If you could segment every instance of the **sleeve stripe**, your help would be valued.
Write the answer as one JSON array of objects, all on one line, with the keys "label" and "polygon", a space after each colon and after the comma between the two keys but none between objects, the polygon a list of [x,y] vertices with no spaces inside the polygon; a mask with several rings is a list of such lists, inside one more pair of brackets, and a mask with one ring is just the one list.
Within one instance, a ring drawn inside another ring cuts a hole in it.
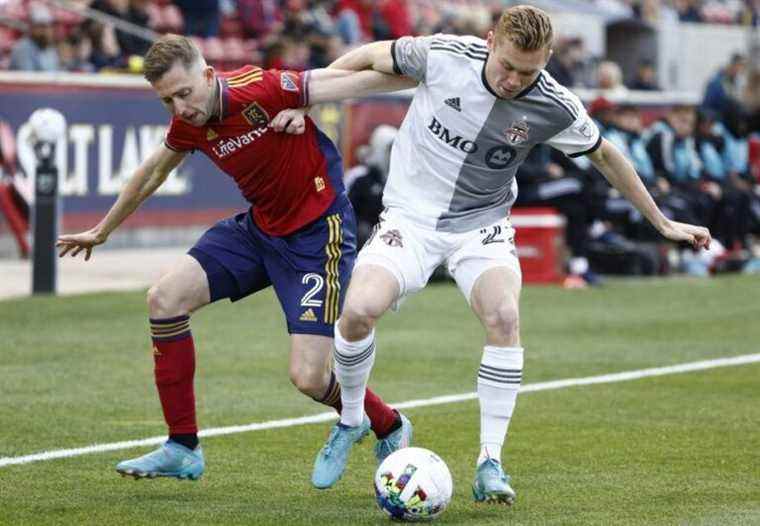
[{"label": "sleeve stripe", "polygon": [[257,72],[253,72],[246,76],[240,77],[235,80],[228,80],[227,82],[228,86],[233,87],[241,87],[250,84],[250,83],[262,80],[263,76],[263,72],[259,71]]},{"label": "sleeve stripe", "polygon": [[563,109],[567,112],[574,121],[577,119],[577,115],[570,106],[556,95],[548,91],[544,85],[540,80],[537,86],[539,91],[547,97],[555,102]]},{"label": "sleeve stripe", "polygon": [[238,80],[252,73],[260,72],[264,72],[261,68],[257,67],[252,67],[252,69],[245,71],[244,72],[226,79],[228,82]]},{"label": "sleeve stripe", "polygon": [[305,107],[309,105],[310,97],[309,89],[310,89],[311,72],[312,71],[308,70],[303,73],[302,79],[301,102],[301,107]]},{"label": "sleeve stripe", "polygon": [[393,63],[393,70],[396,74],[400,75],[404,75],[400,68],[396,57],[396,48],[397,40],[394,40],[391,45],[391,55]]},{"label": "sleeve stripe", "polygon": [[465,44],[452,39],[436,39],[432,41],[432,45],[436,45],[453,47],[458,49],[462,51],[470,51],[477,52],[488,53],[488,47],[480,44],[474,43]]},{"label": "sleeve stripe", "polygon": [[541,80],[540,80],[545,92],[553,94],[557,98],[569,106],[572,112],[577,116],[579,112],[579,108],[575,102],[563,92],[564,88],[557,84],[550,83],[547,77],[541,74]]},{"label": "sleeve stripe", "polygon": [[546,89],[551,92],[574,109],[574,114],[579,114],[580,112],[578,105],[569,94],[565,88],[552,79],[541,74],[541,81]]},{"label": "sleeve stripe", "polygon": [[172,146],[172,145],[169,144],[168,140],[164,140],[164,144],[167,148],[171,150],[179,153],[183,153],[184,151]]},{"label": "sleeve stripe", "polygon": [[476,54],[468,52],[462,52],[455,49],[451,49],[443,46],[434,45],[430,47],[430,50],[438,50],[461,56],[464,56],[478,60],[485,61],[487,58],[487,54],[479,55],[481,54]]},{"label": "sleeve stripe", "polygon": [[583,156],[588,155],[596,151],[601,145],[603,137],[599,132],[599,136],[595,144],[591,148],[584,151],[579,152],[571,154],[568,154],[568,157],[575,158]]}]

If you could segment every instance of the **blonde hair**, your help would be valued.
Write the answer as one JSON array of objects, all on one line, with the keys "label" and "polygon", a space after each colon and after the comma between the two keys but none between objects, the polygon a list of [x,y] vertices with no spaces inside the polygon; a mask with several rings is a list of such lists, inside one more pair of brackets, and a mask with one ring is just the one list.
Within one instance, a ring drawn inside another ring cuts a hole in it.
[{"label": "blonde hair", "polygon": [[526,51],[533,51],[551,47],[554,38],[551,20],[546,12],[536,7],[524,5],[518,5],[505,10],[497,22],[494,33],[498,39],[507,39],[520,49]]},{"label": "blonde hair", "polygon": [[179,60],[187,71],[200,59],[202,61],[202,56],[199,50],[191,40],[183,36],[172,34],[166,34],[152,44],[145,56],[143,67],[144,71],[144,78],[152,83],[158,80],[172,68],[174,64]]}]

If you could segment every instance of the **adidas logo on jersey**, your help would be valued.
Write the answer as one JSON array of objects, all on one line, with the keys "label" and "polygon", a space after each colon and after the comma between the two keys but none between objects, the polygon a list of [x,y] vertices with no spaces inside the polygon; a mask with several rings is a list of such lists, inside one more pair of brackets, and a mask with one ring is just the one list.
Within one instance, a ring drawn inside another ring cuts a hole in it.
[{"label": "adidas logo on jersey", "polygon": [[209,141],[213,140],[217,138],[218,138],[218,134],[212,129],[208,129],[206,136],[206,140]]},{"label": "adidas logo on jersey", "polygon": [[451,98],[444,100],[445,104],[459,112],[461,112],[460,98],[458,97],[454,97],[456,98]]},{"label": "adidas logo on jersey", "polygon": [[299,320],[302,321],[316,322],[317,318],[314,312],[311,308],[309,308],[300,316]]}]

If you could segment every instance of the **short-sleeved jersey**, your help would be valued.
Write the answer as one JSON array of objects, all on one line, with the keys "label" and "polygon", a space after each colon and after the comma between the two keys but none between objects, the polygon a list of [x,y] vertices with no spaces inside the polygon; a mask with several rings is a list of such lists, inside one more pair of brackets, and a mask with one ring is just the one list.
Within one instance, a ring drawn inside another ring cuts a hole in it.
[{"label": "short-sleeved jersey", "polygon": [[589,154],[601,144],[600,131],[587,114],[578,98],[556,82],[546,71],[541,71],[534,83],[511,100],[499,98],[488,84],[484,73],[488,52],[485,41],[476,37],[439,35],[423,37],[403,37],[393,42],[392,51],[395,71],[421,81],[392,148],[389,177],[384,192],[384,206],[399,210],[413,221],[442,231],[463,232],[494,223],[508,213],[517,196],[516,172],[535,144],[546,143],[571,156]]},{"label": "short-sleeved jersey", "polygon": [[305,133],[298,135],[274,132],[267,124],[283,109],[308,105],[308,73],[260,69],[250,65],[235,71],[217,73],[221,112],[220,118],[212,118],[205,126],[195,127],[175,117],[171,121],[165,140],[166,146],[176,151],[188,151],[201,150],[224,172],[234,179],[246,200],[252,204],[253,219],[258,227],[269,235],[282,236],[292,233],[321,216],[344,190],[342,178],[342,161],[334,145],[307,116]]}]

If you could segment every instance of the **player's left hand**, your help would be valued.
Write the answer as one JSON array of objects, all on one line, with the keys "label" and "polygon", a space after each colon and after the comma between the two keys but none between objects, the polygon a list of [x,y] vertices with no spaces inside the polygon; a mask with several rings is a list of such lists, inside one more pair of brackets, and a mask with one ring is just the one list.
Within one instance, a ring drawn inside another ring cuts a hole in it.
[{"label": "player's left hand", "polygon": [[669,220],[660,231],[663,236],[673,241],[684,241],[690,243],[696,249],[702,248],[709,249],[711,240],[711,234],[707,228]]},{"label": "player's left hand", "polygon": [[305,108],[300,108],[298,109],[286,109],[279,112],[272,121],[270,121],[269,126],[277,132],[285,131],[286,133],[293,134],[302,134],[305,130],[305,116],[308,110]]}]

